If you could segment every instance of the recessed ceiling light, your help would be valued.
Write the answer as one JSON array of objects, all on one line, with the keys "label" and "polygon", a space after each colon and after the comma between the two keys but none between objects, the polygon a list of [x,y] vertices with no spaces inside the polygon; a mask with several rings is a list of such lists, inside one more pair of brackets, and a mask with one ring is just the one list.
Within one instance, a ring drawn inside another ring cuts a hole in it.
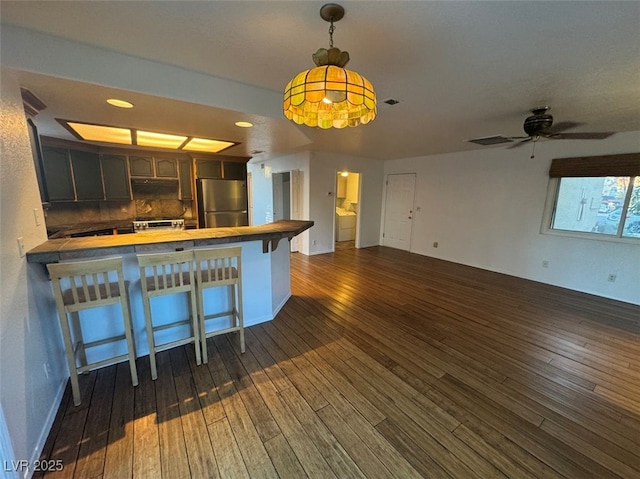
[{"label": "recessed ceiling light", "polygon": [[106,102],[111,105],[115,107],[129,109],[129,108],[133,108],[135,106],[133,104],[127,101],[119,99],[115,99],[111,98],[113,99],[107,99]]},{"label": "recessed ceiling light", "polygon": [[249,128],[253,126],[253,124],[249,122],[243,121],[239,121],[234,124],[237,126],[243,128]]}]

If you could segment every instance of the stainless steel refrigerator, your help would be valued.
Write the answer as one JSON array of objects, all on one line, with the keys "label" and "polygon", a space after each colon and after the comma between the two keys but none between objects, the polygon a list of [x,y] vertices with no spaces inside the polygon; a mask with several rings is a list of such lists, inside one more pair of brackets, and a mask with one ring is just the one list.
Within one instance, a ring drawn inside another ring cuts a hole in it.
[{"label": "stainless steel refrigerator", "polygon": [[247,189],[246,181],[241,180],[199,179],[196,181],[198,206],[199,228],[248,226],[248,212]]}]

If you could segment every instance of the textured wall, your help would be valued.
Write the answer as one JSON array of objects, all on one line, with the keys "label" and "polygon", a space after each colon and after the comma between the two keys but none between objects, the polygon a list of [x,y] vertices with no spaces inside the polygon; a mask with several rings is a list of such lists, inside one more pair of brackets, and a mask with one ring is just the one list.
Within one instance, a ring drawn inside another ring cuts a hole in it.
[{"label": "textured wall", "polygon": [[0,83],[1,88],[0,127],[1,142],[0,161],[0,318],[0,402],[10,436],[14,457],[7,460],[36,460],[47,435],[67,377],[57,317],[53,308],[51,289],[43,269],[38,265],[28,265],[25,257],[20,255],[17,238],[22,237],[26,251],[47,240],[44,220],[38,227],[35,222],[34,208],[42,218],[42,211],[29,137],[16,76],[13,72],[2,68]]}]

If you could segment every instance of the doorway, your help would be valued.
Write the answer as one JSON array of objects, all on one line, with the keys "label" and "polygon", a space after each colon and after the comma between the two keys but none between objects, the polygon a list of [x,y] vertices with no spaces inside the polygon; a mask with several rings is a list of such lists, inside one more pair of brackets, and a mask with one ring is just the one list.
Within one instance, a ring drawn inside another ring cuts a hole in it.
[{"label": "doorway", "polygon": [[414,172],[409,174],[391,174],[387,176],[386,187],[385,209],[383,239],[383,245],[403,250],[410,251],[414,210],[414,202],[415,186],[416,176]]},{"label": "doorway", "polygon": [[[273,212],[273,221],[297,219],[302,219],[302,200],[300,188],[301,172],[297,169],[292,171],[272,173]],[[294,236],[290,241],[290,252],[296,252],[299,250],[298,236]]]},{"label": "doorway", "polygon": [[335,241],[335,249],[344,249],[355,248],[359,228],[360,210],[360,195],[361,183],[360,173],[348,171],[338,171],[336,176],[335,215],[334,237]]}]

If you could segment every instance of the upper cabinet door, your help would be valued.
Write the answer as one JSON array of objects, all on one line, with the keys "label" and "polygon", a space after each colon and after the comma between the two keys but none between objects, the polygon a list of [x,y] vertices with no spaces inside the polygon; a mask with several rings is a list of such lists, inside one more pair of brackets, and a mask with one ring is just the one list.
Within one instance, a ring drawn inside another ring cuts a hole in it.
[{"label": "upper cabinet door", "polygon": [[179,160],[180,186],[180,199],[185,200],[192,200],[193,198],[192,178],[191,169],[191,160]]},{"label": "upper cabinet door", "polygon": [[177,164],[177,159],[155,158],[156,175],[159,177],[176,178],[178,177]]},{"label": "upper cabinet door", "polygon": [[154,172],[153,159],[150,157],[134,156],[130,156],[129,159],[130,170],[131,176],[154,177]]},{"label": "upper cabinet door", "polygon": [[75,200],[75,195],[69,155],[67,149],[47,147],[42,147],[43,154],[44,172],[49,199],[49,201],[71,201]]},{"label": "upper cabinet door", "polygon": [[131,200],[130,186],[126,156],[122,155],[102,155],[101,160],[105,197],[108,200]]},{"label": "upper cabinet door", "polygon": [[223,164],[223,179],[245,180],[247,175],[246,163],[242,162],[236,162],[224,161]]},{"label": "upper cabinet door", "polygon": [[210,178],[217,179],[222,178],[222,163],[220,160],[216,160],[196,159],[196,174],[197,178]]},{"label": "upper cabinet door", "polygon": [[93,152],[71,150],[70,152],[75,182],[77,200],[103,200],[104,196],[100,166],[99,155]]}]

